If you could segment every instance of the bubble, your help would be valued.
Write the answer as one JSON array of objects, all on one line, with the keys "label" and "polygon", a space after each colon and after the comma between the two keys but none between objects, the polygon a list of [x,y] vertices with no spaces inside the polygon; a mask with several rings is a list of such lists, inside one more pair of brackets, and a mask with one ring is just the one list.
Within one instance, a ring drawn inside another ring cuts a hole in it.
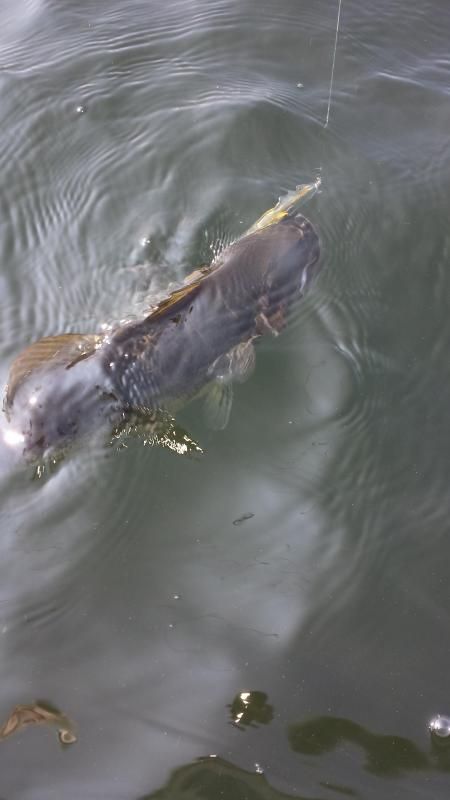
[{"label": "bubble", "polygon": [[450,739],[450,717],[438,714],[430,721],[428,726],[431,734],[436,737],[440,739]]},{"label": "bubble", "polygon": [[76,107],[76,113],[79,114],[83,114],[85,113],[87,109],[86,105],[81,104]]},{"label": "bubble", "polygon": [[67,729],[62,729],[58,730],[58,739],[62,745],[69,745],[77,742],[77,736],[71,731]]},{"label": "bubble", "polygon": [[255,768],[255,772],[258,774],[264,774],[264,770],[262,766],[257,762],[256,762],[254,766]]}]

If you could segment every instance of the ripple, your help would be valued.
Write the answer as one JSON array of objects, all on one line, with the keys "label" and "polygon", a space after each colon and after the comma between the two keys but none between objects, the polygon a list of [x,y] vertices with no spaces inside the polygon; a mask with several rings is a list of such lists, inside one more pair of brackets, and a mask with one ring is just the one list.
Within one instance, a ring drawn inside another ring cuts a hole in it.
[{"label": "ripple", "polygon": [[[443,32],[449,12],[428,0],[419,5],[385,0],[377,8],[351,0],[344,4],[329,128],[324,127],[338,4],[215,0],[165,4],[136,0],[131,9],[107,0],[61,4],[58,0],[6,2],[9,23],[0,32],[0,91],[2,95],[0,337],[0,379],[6,380],[7,362],[28,340],[66,330],[97,330],[100,324],[139,314],[200,263],[208,261],[294,185],[322,176],[322,191],[303,209],[321,235],[322,270],[282,336],[258,343],[257,369],[250,382],[236,389],[230,427],[222,434],[206,434],[196,407],[184,413],[207,453],[198,466],[132,440],[119,452],[88,442],[39,482],[0,450],[2,537],[0,627],[17,627],[3,638],[7,675],[17,690],[51,681],[79,707],[84,732],[95,737],[96,756],[84,782],[104,796],[96,765],[127,743],[136,760],[122,779],[123,795],[138,794],[148,779],[145,751],[150,721],[155,720],[151,750],[162,755],[156,768],[167,774],[180,754],[177,732],[194,751],[204,739],[228,750],[224,699],[217,729],[203,712],[214,707],[214,691],[231,699],[255,664],[263,682],[286,675],[285,707],[300,690],[299,675],[324,699],[321,667],[346,665],[343,702],[352,701],[346,646],[339,650],[339,638],[355,647],[361,688],[369,662],[357,656],[382,639],[392,618],[400,665],[405,664],[404,620],[414,601],[445,628],[445,569],[423,560],[432,548],[444,565],[447,527],[448,423],[448,223],[448,48]],[[313,795],[314,775],[299,789],[281,751],[280,782]],[[33,797],[48,796],[48,775],[32,769]],[[409,583],[413,556],[432,568],[417,581]],[[187,612],[157,608],[177,591]],[[67,765],[57,766],[58,797],[67,789]],[[233,527],[232,522],[244,512],[256,514],[249,526]],[[14,769],[4,791],[20,791]],[[192,694],[179,677],[192,676]],[[167,744],[168,721],[173,724],[171,750]],[[188,698],[202,697],[201,713]],[[299,627],[309,637],[298,647]],[[235,686],[225,691],[226,674]],[[433,593],[442,575],[441,595]],[[157,700],[147,688],[158,685]],[[337,647],[328,660],[329,641]]]},{"label": "ripple", "polygon": [[[6,184],[13,188],[1,203],[6,231],[15,230],[10,245],[22,288],[20,299],[12,301],[9,328],[12,341],[22,342],[62,329],[74,330],[80,324],[105,318],[106,290],[122,284],[114,263],[127,263],[130,242],[144,226],[149,237],[178,228],[188,199],[177,188],[192,183],[193,168],[204,184],[216,177],[216,185],[223,185],[223,170],[217,174],[217,152],[228,146],[237,129],[240,137],[250,107],[256,127],[286,115],[303,115],[317,121],[314,92],[297,90],[298,74],[292,74],[292,83],[267,77],[266,54],[258,42],[248,57],[250,70],[231,65],[224,80],[220,47],[240,47],[232,38],[237,22],[242,23],[242,10],[225,3],[195,5],[189,13],[178,4],[152,15],[152,24],[136,31],[117,32],[118,9],[104,9],[101,13],[101,25],[91,29],[74,9],[64,11],[52,3],[46,5],[45,25],[35,20],[33,62],[27,58],[28,36],[3,53],[5,107],[11,130],[0,161]],[[285,36],[287,14],[284,10],[263,8],[259,22],[271,36]],[[318,21],[314,13],[292,18],[291,44],[298,29],[327,33],[331,20]],[[206,235],[213,254],[234,237],[215,218]],[[201,214],[211,217],[220,197],[218,192],[206,202],[196,203],[196,216],[184,221],[198,230]],[[272,179],[273,169],[266,150],[261,148],[254,168]],[[187,120],[178,140],[167,137],[167,130],[181,113]],[[205,36],[213,40],[215,35],[225,44],[205,50],[201,45]],[[115,304],[121,289],[110,293],[111,316],[126,303]],[[168,262],[181,258],[174,248],[177,236],[172,236]],[[292,187],[291,162],[284,168],[286,188]],[[289,163],[293,159],[292,141],[282,145]],[[98,241],[95,231],[110,231],[108,241]],[[217,114],[223,114],[223,128],[217,128]],[[149,88],[148,69],[151,64],[153,82]],[[102,262],[98,265],[98,249],[102,249]],[[250,16],[244,27],[253,28]],[[113,282],[106,286],[108,271]],[[180,165],[178,153],[186,155]],[[77,115],[80,104],[86,112]],[[57,44],[62,37],[64,49]]]},{"label": "ripple", "polygon": [[[119,453],[83,443],[83,447],[51,472],[46,471],[42,479],[36,479],[33,468],[17,464],[15,470],[3,446],[0,452],[0,496],[2,504],[2,590],[0,598],[0,618],[3,626],[9,627],[22,618],[37,631],[65,621],[76,620],[88,599],[79,589],[81,583],[97,580],[103,570],[107,571],[110,560],[126,558],[125,554],[135,530],[140,530],[145,522],[146,507],[136,502],[133,482],[126,479],[131,468],[141,474],[148,470],[158,469],[159,454],[142,447]],[[100,525],[97,512],[99,506],[108,508],[105,521]],[[40,532],[36,536],[36,524]]]}]

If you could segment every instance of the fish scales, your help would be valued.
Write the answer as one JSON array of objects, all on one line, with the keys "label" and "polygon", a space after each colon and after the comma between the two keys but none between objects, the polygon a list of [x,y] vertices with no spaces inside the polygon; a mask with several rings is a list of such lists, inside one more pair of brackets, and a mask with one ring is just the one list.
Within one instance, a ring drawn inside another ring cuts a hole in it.
[{"label": "fish scales", "polygon": [[223,254],[216,268],[172,306],[167,306],[162,312],[119,331],[112,339],[104,353],[104,363],[115,391],[122,401],[131,405],[137,402],[149,408],[170,404],[174,400],[195,395],[204,384],[215,377],[210,368],[222,354],[230,351],[242,342],[261,335],[261,314],[268,321],[280,310],[285,313],[309,281],[305,271],[316,262],[318,255],[318,241],[312,225],[302,217],[284,221],[272,227],[256,232],[230,246]]}]

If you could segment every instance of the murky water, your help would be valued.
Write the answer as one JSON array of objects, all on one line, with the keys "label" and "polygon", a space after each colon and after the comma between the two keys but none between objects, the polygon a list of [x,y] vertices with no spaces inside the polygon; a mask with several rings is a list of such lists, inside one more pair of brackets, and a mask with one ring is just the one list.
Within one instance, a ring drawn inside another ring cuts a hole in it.
[{"label": "murky water", "polygon": [[450,751],[431,743],[426,723],[437,712],[450,714],[448,624],[450,415],[449,228],[450,8],[446,0],[359,2],[343,0],[330,124],[324,129],[338,3],[250,0],[100,1],[3,0],[0,13],[1,171],[0,378],[4,386],[10,361],[23,345],[43,334],[90,329],[142,311],[165,289],[239,235],[280,195],[321,175],[322,191],[304,209],[321,234],[322,273],[290,328],[277,339],[260,342],[253,378],[236,389],[231,421],[223,433],[209,432],[197,403],[182,413],[183,423],[206,450],[200,459],[185,459],[136,443],[117,453],[75,452],[48,480],[37,480],[3,447],[0,456],[0,715],[5,720],[15,706],[44,699],[63,711],[76,725],[77,741],[62,753],[54,730],[43,726],[22,729],[0,743],[0,796],[6,800],[181,798],[332,798],[340,795],[372,799],[448,798]]}]

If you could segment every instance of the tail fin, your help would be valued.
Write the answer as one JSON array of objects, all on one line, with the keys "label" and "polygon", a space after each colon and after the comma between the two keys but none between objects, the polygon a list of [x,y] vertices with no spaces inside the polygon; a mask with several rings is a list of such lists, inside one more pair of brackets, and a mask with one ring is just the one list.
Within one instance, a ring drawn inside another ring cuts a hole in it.
[{"label": "tail fin", "polygon": [[5,410],[11,408],[16,392],[23,382],[33,373],[52,363],[56,365],[65,365],[67,370],[79,361],[92,355],[100,345],[104,337],[96,334],[84,334],[70,333],[41,339],[24,349],[13,362],[10,369],[5,398]]}]

